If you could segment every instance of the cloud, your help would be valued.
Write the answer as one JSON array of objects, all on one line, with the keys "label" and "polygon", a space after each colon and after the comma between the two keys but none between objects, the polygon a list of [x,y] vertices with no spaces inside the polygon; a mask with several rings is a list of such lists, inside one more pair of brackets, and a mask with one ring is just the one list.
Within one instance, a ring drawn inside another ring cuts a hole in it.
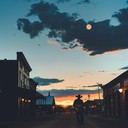
[{"label": "cloud", "polygon": [[[82,4],[82,3],[87,3],[88,5],[91,2],[91,0],[77,0],[79,4],[79,3]],[[56,3],[65,3],[65,2],[70,2],[71,0],[54,0]],[[23,0],[27,2],[31,2],[31,1],[34,1],[34,0]],[[40,1],[40,0],[35,0],[35,1]],[[43,0],[44,2],[45,0]],[[46,0],[47,1],[47,0]],[[72,1],[73,1],[73,0]]]},{"label": "cloud", "polygon": [[56,0],[57,4],[58,3],[70,2],[72,0]]},{"label": "cloud", "polygon": [[28,34],[30,34],[30,37],[33,38],[39,34],[43,29],[43,26],[41,22],[37,21],[36,21],[32,23],[27,19],[25,18],[21,19],[18,19],[17,23],[18,29],[18,30],[22,30],[20,29],[24,30],[22,31]]},{"label": "cloud", "polygon": [[116,73],[112,73],[111,75],[118,75]]},{"label": "cloud", "polygon": [[98,85],[91,85],[87,86],[82,86],[84,87],[88,87],[86,88],[91,87],[98,87]]},{"label": "cloud", "polygon": [[60,46],[60,43],[56,41],[48,40],[48,43],[56,46]]},{"label": "cloud", "polygon": [[91,0],[82,0],[77,3],[78,4],[90,4],[91,2]]},{"label": "cloud", "polygon": [[105,72],[105,70],[100,70],[97,72]]},{"label": "cloud", "polygon": [[95,85],[83,86],[83,87],[87,88],[85,87],[89,88],[88,87],[90,88],[97,87],[102,87],[103,85],[99,83],[98,83]]},{"label": "cloud", "polygon": [[35,77],[32,79],[36,82],[38,82],[38,85],[44,86],[51,85],[51,84],[63,82],[64,80],[55,79],[55,78],[50,79],[37,77]]},{"label": "cloud", "polygon": [[77,90],[71,89],[61,90],[54,89],[50,90],[38,90],[38,92],[39,92],[45,96],[49,94],[47,93],[50,92],[50,94],[56,97],[61,97],[72,96],[76,96],[78,94],[84,95],[85,94],[93,94],[97,93],[97,90]]},{"label": "cloud", "polygon": [[81,76],[78,77],[85,77],[81,75]]},{"label": "cloud", "polygon": [[128,66],[124,67],[123,67],[118,70],[124,70],[128,69]]},{"label": "cloud", "polygon": [[[88,4],[92,1],[88,0],[78,0],[77,4],[78,3],[79,4],[86,3]],[[59,3],[70,2],[72,0],[56,0],[58,4]]]},{"label": "cloud", "polygon": [[92,1],[88,0],[83,0],[80,2],[86,3],[90,3]]},{"label": "cloud", "polygon": [[70,89],[76,88],[78,87],[70,86],[66,86],[66,88],[72,88]]},{"label": "cloud", "polygon": [[[47,29],[50,31],[47,35],[48,37],[56,40],[60,42],[61,46],[62,44],[62,49],[73,49],[77,47],[81,47],[85,53],[86,52],[87,52],[92,56],[105,53],[108,52],[113,52],[119,50],[127,49],[128,47],[128,40],[127,36],[128,30],[128,16],[127,18],[128,12],[128,8],[125,8],[120,10],[112,15],[112,17],[118,20],[120,24],[116,26],[110,25],[110,20],[108,19],[98,22],[91,21],[87,22],[82,19],[78,19],[77,17],[77,13],[70,15],[68,13],[64,12],[59,12],[59,9],[53,4],[45,2],[39,2],[41,3],[32,4],[30,11],[27,15],[27,17],[32,16],[37,16],[39,19],[39,21],[30,22],[29,19],[25,18],[21,19],[20,17],[17,21],[17,23],[18,29],[30,35],[31,38],[37,37],[41,32]],[[86,27],[87,24],[91,24],[92,28],[91,30],[87,30]],[[63,47],[65,45],[66,43],[66,47]]]}]

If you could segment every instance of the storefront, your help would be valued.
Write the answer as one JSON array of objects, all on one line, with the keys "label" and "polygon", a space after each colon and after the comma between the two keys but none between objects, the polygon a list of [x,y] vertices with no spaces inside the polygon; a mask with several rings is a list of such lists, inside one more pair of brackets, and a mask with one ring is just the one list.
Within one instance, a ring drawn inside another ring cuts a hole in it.
[{"label": "storefront", "polygon": [[127,71],[123,73],[105,85],[103,87],[104,104],[105,109],[105,113],[107,116],[116,117],[127,117],[128,113],[128,71]]}]

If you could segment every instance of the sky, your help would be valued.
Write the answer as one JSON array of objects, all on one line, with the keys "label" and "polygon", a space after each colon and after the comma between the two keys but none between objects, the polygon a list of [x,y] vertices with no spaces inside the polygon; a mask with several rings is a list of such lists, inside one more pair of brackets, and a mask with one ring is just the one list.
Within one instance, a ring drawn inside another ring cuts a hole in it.
[{"label": "sky", "polygon": [[[128,50],[127,52],[128,44],[128,36],[127,38],[128,30],[128,0],[56,0],[42,0],[44,1],[36,0],[0,0],[0,59],[16,59],[16,52],[21,51],[23,52],[26,58],[32,69],[30,76],[32,78],[39,83],[36,90],[44,95],[48,95],[48,92],[55,96],[56,104],[71,105],[77,94],[81,94],[84,102],[89,99],[91,100],[99,98],[98,91],[97,83],[104,85],[106,84],[128,69]],[[91,25],[91,29],[87,29],[86,25]],[[100,91],[100,98],[102,98],[102,88]]]}]

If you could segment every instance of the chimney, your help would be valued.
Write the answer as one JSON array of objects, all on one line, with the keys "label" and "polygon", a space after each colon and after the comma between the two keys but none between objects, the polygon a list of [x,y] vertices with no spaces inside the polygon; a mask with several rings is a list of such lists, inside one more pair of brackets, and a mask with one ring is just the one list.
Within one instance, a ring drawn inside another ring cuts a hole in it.
[{"label": "chimney", "polygon": [[48,96],[50,96],[50,92],[48,92]]}]

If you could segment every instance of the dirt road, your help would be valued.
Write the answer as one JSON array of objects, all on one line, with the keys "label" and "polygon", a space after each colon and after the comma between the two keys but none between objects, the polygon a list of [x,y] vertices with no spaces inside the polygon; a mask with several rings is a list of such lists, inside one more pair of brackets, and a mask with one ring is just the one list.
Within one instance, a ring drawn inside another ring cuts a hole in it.
[{"label": "dirt road", "polygon": [[0,128],[109,128],[107,127],[112,128],[120,128],[128,126],[128,120],[107,118],[95,116],[89,115],[91,116],[85,116],[84,123],[85,124],[81,125],[77,124],[75,116],[75,114],[70,114],[72,113],[68,112],[67,113],[59,115],[52,116],[47,118],[47,119],[30,120],[29,120],[13,122],[9,122],[2,125],[0,125]]}]

